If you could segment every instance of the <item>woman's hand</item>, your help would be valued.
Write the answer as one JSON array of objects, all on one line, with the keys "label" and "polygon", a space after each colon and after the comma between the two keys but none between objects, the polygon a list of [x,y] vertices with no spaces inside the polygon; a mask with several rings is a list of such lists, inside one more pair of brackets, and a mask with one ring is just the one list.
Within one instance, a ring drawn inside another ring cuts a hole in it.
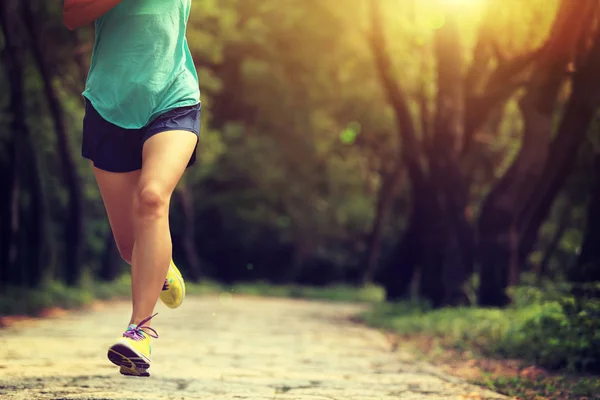
[{"label": "woman's hand", "polygon": [[123,0],[64,0],[63,9],[63,23],[69,30],[73,30],[91,23],[103,15],[121,2]]}]

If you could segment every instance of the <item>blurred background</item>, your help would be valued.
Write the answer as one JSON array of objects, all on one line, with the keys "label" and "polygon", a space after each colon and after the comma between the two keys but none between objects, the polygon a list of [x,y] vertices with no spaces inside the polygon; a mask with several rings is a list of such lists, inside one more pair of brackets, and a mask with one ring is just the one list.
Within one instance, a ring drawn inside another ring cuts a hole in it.
[{"label": "blurred background", "polygon": [[[600,103],[600,49],[599,8],[596,1],[514,0],[194,0],[187,37],[199,73],[203,107],[199,163],[187,172],[172,200],[173,257],[188,280],[228,285],[247,282],[318,287],[340,283],[359,290],[378,287],[386,300],[418,299],[432,307],[471,305],[502,307],[547,293],[566,297],[576,316],[584,309],[590,324],[599,318],[597,302],[600,273],[600,141],[597,110]],[[0,289],[4,313],[27,312],[72,288],[93,297],[95,287],[125,279],[129,267],[120,260],[89,164],[80,155],[84,86],[93,43],[93,27],[70,33],[62,24],[61,3],[36,0],[5,0],[0,7],[2,70],[0,77]],[[595,325],[590,327],[587,349],[600,343]],[[13,300],[28,292],[27,306]]]}]

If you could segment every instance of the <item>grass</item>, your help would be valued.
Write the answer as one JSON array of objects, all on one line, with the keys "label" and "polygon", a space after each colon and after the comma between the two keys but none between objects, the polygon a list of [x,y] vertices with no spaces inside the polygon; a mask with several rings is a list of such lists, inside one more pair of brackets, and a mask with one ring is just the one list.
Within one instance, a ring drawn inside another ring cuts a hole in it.
[{"label": "grass", "polygon": [[[576,374],[575,370],[582,367],[582,354],[592,358],[597,355],[597,350],[585,348],[590,345],[589,338],[580,326],[568,326],[574,322],[566,316],[559,301],[525,303],[506,309],[486,309],[471,307],[431,310],[419,303],[377,304],[370,310],[358,316],[359,321],[384,330],[393,337],[394,345],[420,349],[422,357],[450,366],[447,371],[497,392],[523,399],[544,399],[561,400],[600,399],[600,378]],[[547,370],[534,365],[545,365]]]},{"label": "grass", "polygon": [[485,377],[479,382],[491,390],[496,392],[505,394],[509,396],[525,399],[600,399],[600,379],[591,377],[586,377],[582,378],[578,377],[565,375],[543,376],[535,378],[498,376],[489,375]]},{"label": "grass", "polygon": [[[89,278],[84,278],[79,287],[68,287],[59,282],[49,282],[36,289],[26,289],[14,287],[3,287],[0,296],[0,316],[9,316],[18,315],[35,316],[47,309],[55,308],[68,309],[75,309],[87,306],[97,300],[106,300],[125,299],[129,298],[131,281],[129,275],[124,275],[111,283],[97,282]],[[326,287],[309,287],[293,285],[274,285],[262,282],[224,285],[209,281],[205,281],[201,283],[186,283],[186,290],[188,295],[213,295],[226,292],[234,294],[273,297],[281,297],[353,302],[368,302],[375,303],[383,301],[384,295],[382,288],[374,286],[363,288],[358,288],[347,285],[334,285]]]},{"label": "grass", "polygon": [[317,287],[293,285],[273,285],[263,282],[234,284],[230,287],[225,289],[234,293],[246,295],[251,295],[271,297],[278,297],[347,302],[357,302],[378,303],[383,302],[385,294],[382,288],[375,286],[370,286],[358,288],[353,286],[340,284],[323,287]]}]

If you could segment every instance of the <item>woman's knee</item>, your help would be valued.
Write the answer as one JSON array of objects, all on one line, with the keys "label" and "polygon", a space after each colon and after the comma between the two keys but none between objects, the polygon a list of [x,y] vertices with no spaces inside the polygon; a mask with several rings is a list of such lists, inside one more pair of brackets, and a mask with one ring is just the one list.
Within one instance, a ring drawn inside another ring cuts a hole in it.
[{"label": "woman's knee", "polygon": [[170,194],[163,190],[160,185],[153,183],[146,183],[139,186],[136,198],[136,212],[139,217],[152,219],[159,218],[167,214]]}]

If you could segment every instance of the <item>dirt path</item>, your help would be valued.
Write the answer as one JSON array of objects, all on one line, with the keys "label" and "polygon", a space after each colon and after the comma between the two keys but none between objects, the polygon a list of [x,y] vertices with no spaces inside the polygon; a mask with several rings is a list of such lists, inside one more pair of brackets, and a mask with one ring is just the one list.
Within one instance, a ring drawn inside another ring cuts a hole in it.
[{"label": "dirt path", "polygon": [[101,309],[70,314],[0,331],[0,399],[235,399],[361,400],[374,399],[498,399],[502,397],[444,376],[431,367],[421,364],[401,348],[398,353],[391,353],[387,342],[380,332],[350,323],[348,317],[360,310],[361,306],[277,299],[222,297],[188,298],[181,308],[173,311],[159,306],[154,326],[162,337],[154,342],[152,374],[150,378],[123,377],[106,358],[106,348],[128,321],[129,303],[109,303]]}]

